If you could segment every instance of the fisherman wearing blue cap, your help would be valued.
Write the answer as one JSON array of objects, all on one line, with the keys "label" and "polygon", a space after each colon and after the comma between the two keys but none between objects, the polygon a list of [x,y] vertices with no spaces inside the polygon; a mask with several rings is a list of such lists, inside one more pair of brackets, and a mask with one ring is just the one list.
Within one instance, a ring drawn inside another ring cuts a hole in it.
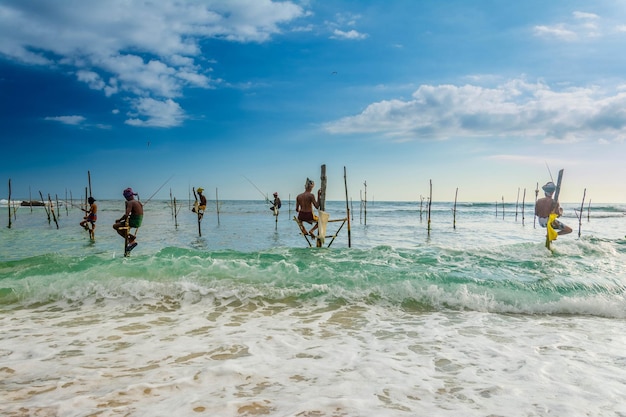
[{"label": "fisherman wearing blue cap", "polygon": [[[539,218],[537,219],[542,228],[547,226],[548,219],[551,213],[557,213],[558,216],[562,215],[563,211],[558,202],[553,200],[552,196],[556,190],[556,185],[552,182],[547,182],[542,188],[546,197],[538,199],[535,206],[535,215]],[[555,219],[552,223],[552,228],[556,231],[558,231],[558,235],[563,235],[571,233],[573,231],[570,227]]]}]

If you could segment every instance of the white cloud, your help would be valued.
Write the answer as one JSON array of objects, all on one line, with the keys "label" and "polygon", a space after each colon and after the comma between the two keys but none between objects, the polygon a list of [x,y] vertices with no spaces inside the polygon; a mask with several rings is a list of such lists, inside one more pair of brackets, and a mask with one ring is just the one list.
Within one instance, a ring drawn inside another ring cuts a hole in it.
[{"label": "white cloud", "polygon": [[344,26],[354,27],[361,16],[359,15],[345,13],[336,13],[334,21],[325,21],[326,24],[332,32],[331,39],[363,40],[369,36],[354,29],[346,30],[339,29]]},{"label": "white cloud", "polygon": [[615,141],[626,135],[626,92],[603,92],[596,88],[575,88],[557,91],[542,83],[531,84],[523,80],[513,80],[494,88],[487,88],[476,85],[457,86],[453,85],[422,85],[414,92],[411,100],[386,100],[370,104],[362,113],[325,124],[326,131],[335,134],[370,134],[383,136],[398,141],[425,139],[469,138],[476,137],[513,138],[525,137],[539,139],[549,143],[561,143],[582,141],[588,139],[612,137]]},{"label": "white cloud", "polygon": [[7,0],[0,4],[0,55],[26,64],[67,67],[76,74],[78,80],[108,96],[119,93],[164,99],[180,97],[186,87],[212,88],[219,81],[208,76],[212,69],[198,64],[197,60],[206,65],[213,62],[202,55],[201,40],[208,38],[219,38],[240,42],[265,42],[273,35],[281,33],[280,27],[308,14],[303,8],[292,1],[252,0],[219,0],[163,2],[147,2],[140,0],[110,0],[102,2],[55,0],[54,4],[44,1]]},{"label": "white cloud", "polygon": [[145,127],[157,127],[164,128],[173,127],[181,125],[185,118],[184,112],[179,104],[170,99],[161,101],[150,98],[141,98],[134,101],[135,112],[129,114],[130,118],[124,123],[134,126]]},{"label": "white cloud", "polygon": [[553,38],[565,41],[575,41],[583,39],[590,39],[600,37],[604,35],[604,29],[600,26],[601,20],[600,16],[594,13],[575,11],[572,13],[573,21],[557,23],[550,25],[538,25],[534,27],[534,34],[540,37]]},{"label": "white cloud", "polygon": [[49,117],[45,117],[45,120],[52,121],[61,122],[59,123],[70,125],[79,125],[85,121],[86,119],[85,117],[77,115],[74,115],[70,116],[61,116]]},{"label": "white cloud", "polygon": [[334,29],[332,37],[330,38],[337,39],[361,40],[367,38],[367,35],[365,34],[360,33],[354,30],[352,30],[345,32],[338,29]]},{"label": "white cloud", "polygon": [[552,37],[557,38],[562,40],[571,41],[578,39],[576,32],[565,28],[564,25],[560,24],[558,25],[550,26],[540,25],[535,27],[534,30],[535,35],[545,37]]}]

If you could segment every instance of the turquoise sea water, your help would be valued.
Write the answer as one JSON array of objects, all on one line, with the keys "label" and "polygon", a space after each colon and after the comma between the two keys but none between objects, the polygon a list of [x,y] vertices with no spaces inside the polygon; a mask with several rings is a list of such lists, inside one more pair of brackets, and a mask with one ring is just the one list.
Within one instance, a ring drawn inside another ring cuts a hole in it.
[{"label": "turquoise sea water", "polygon": [[[256,415],[291,416],[459,416],[626,416],[623,394],[626,385],[626,215],[626,205],[596,205],[584,211],[580,228],[574,205],[566,205],[563,219],[575,232],[556,241],[551,252],[544,247],[545,230],[534,225],[531,205],[498,207],[497,217],[495,204],[458,204],[455,227],[451,203],[433,203],[431,229],[427,230],[427,214],[419,211],[419,203],[377,202],[368,204],[367,217],[360,206],[351,206],[351,247],[345,225],[330,248],[310,248],[291,218],[289,201],[284,203],[277,223],[262,201],[222,201],[218,220],[214,202],[210,202],[199,237],[196,218],[185,202],[175,221],[168,201],[149,201],[132,257],[123,258],[123,241],[110,227],[123,211],[123,201],[100,201],[95,243],[78,225],[83,213],[75,208],[58,207],[59,227],[49,222],[42,208],[19,207],[8,229],[8,207],[0,205],[0,284],[0,390],[4,398],[0,406],[3,415],[85,416]],[[330,202],[327,207],[332,219],[345,217],[345,202]],[[332,233],[340,223],[330,223]]]}]

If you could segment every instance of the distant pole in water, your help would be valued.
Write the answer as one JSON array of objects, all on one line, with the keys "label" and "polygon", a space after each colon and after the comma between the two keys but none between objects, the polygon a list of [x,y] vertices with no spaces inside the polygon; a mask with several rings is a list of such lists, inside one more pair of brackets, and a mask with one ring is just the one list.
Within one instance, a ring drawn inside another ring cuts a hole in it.
[{"label": "distant pole in water", "polygon": [[51,197],[49,193],[48,192],[49,211],[52,215],[57,228],[58,230],[59,228],[59,227],[56,215],[54,209],[54,205],[51,199]]},{"label": "distant pole in water", "polygon": [[432,196],[432,178],[430,181],[430,189],[428,205],[427,227],[428,236],[429,234],[430,236],[431,224],[431,216]]},{"label": "distant pole in water", "polygon": [[367,185],[365,180],[364,183],[364,198],[363,202],[364,214],[364,225],[368,224],[367,223]]},{"label": "distant pole in water", "polygon": [[421,223],[423,219],[423,206],[424,198],[421,194],[420,197],[420,209],[419,207],[420,223]]},{"label": "distant pole in water", "polygon": [[351,245],[351,234],[350,215],[350,211],[348,194],[347,179],[346,167],[344,165],[344,184],[345,188],[346,204],[347,229],[348,239],[348,246],[350,249]]},{"label": "distant pole in water", "polygon": [[31,188],[29,185],[29,200],[30,210],[32,214],[33,209],[31,208],[33,207],[32,202],[32,197]]},{"label": "distant pole in water", "polygon": [[496,199],[495,204],[495,215],[497,219],[498,216],[498,202]]},{"label": "distant pole in water", "polygon": [[173,199],[171,187],[170,186],[169,195],[170,197],[171,213],[173,219],[175,216],[175,207],[174,202],[175,198]]},{"label": "distant pole in water", "polygon": [[49,207],[46,206],[45,201],[43,195],[41,191],[39,191],[41,201],[44,207],[44,209],[47,215],[48,222],[50,225],[51,220]]},{"label": "distant pole in water", "polygon": [[92,194],[91,177],[89,169],[88,172],[88,183],[89,193],[89,197],[90,197],[94,196]]},{"label": "distant pole in water", "polygon": [[502,195],[502,217],[503,221],[505,217],[505,207],[504,198]]},{"label": "distant pole in water", "polygon": [[455,197],[453,211],[453,229],[456,229],[456,221],[457,201],[458,191],[458,187],[456,188]]},{"label": "distant pole in water", "polygon": [[12,226],[11,211],[11,180],[9,177],[8,184],[8,218],[9,216],[8,226],[9,230]]},{"label": "distant pole in water", "polygon": [[360,196],[360,208],[359,212],[360,218],[359,216],[360,224],[362,224],[363,200],[363,194],[362,190],[359,190]]},{"label": "distant pole in water", "polygon": [[583,211],[584,207],[584,203],[586,195],[586,189],[585,187],[583,194],[583,196],[581,204],[580,211],[577,215],[579,222],[579,226],[578,235],[579,239],[581,237],[582,219]]},{"label": "distant pole in water", "polygon": [[591,199],[590,199],[588,204],[587,217],[588,222],[590,222],[590,211]]},{"label": "distant pole in water", "polygon": [[522,225],[524,225],[525,221],[525,203],[526,189],[525,187],[523,191],[522,206]]},{"label": "distant pole in water", "polygon": [[[177,204],[176,199],[177,198],[173,197],[172,202],[173,211],[172,212],[175,223],[175,227],[177,230],[178,225],[177,220]],[[171,190],[170,193],[171,195]]]}]

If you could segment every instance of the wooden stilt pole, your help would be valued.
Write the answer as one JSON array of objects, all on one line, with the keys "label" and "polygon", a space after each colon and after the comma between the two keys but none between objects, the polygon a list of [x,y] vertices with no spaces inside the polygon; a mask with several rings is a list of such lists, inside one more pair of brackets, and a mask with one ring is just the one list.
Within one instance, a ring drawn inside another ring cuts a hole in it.
[{"label": "wooden stilt pole", "polygon": [[504,198],[502,195],[502,217],[503,221],[505,217],[505,209]]},{"label": "wooden stilt pole", "polygon": [[176,206],[177,204],[176,199],[174,196],[172,201],[173,209],[173,217],[175,222],[175,226],[176,230],[178,226],[177,219],[177,210]]},{"label": "wooden stilt pole", "polygon": [[54,205],[51,199],[50,193],[49,195],[48,193],[48,198],[50,213],[52,214],[54,222],[55,222],[57,230],[59,227],[56,215],[54,209]]},{"label": "wooden stilt pole", "polygon": [[364,183],[364,225],[367,225],[367,184],[365,180]]},{"label": "wooden stilt pole", "polygon": [[46,206],[44,198],[41,191],[39,191],[40,197],[45,211],[47,215],[48,222],[50,225],[51,220],[49,207]]},{"label": "wooden stilt pole", "polygon": [[453,211],[453,229],[456,229],[456,221],[457,201],[458,191],[458,187],[456,188],[455,197]]},{"label": "wooden stilt pole", "polygon": [[522,225],[526,224],[525,223],[525,203],[526,189],[525,187],[523,191],[522,204]]},{"label": "wooden stilt pole", "polygon": [[[537,181],[535,192],[535,207],[538,199],[539,188],[538,187],[538,183]],[[533,227],[536,228],[536,215],[533,214]],[[534,211],[533,212],[534,214]]]},{"label": "wooden stilt pole", "polygon": [[[327,182],[326,170],[326,166],[324,163],[321,167],[320,183],[321,183],[320,187],[319,204],[319,210],[325,211],[326,190]],[[316,247],[322,247],[322,240],[325,236],[320,236],[320,229],[318,226],[317,232]]]},{"label": "wooden stilt pole", "polygon": [[216,186],[216,207],[217,219],[218,227],[220,224],[220,207],[218,195],[218,189]]},{"label": "wooden stilt pole", "polygon": [[12,194],[11,185],[11,180],[9,177],[8,184],[8,216],[9,220],[8,222],[8,226],[9,230],[12,226],[11,211],[11,192]]},{"label": "wooden stilt pole", "polygon": [[431,223],[431,216],[432,196],[432,178],[430,181],[430,187],[429,198],[428,207],[427,224],[427,228],[428,234],[430,237]]},{"label": "wooden stilt pole", "polygon": [[586,189],[585,187],[584,191],[580,209],[580,211],[578,214],[579,226],[578,235],[579,239],[581,235],[582,219],[583,211],[584,207],[584,203],[586,195]]},{"label": "wooden stilt pole", "polygon": [[344,181],[346,200],[346,216],[348,224],[347,224],[348,246],[350,249],[351,245],[351,233],[350,214],[350,210],[348,196],[347,179],[346,168],[344,165]]}]

